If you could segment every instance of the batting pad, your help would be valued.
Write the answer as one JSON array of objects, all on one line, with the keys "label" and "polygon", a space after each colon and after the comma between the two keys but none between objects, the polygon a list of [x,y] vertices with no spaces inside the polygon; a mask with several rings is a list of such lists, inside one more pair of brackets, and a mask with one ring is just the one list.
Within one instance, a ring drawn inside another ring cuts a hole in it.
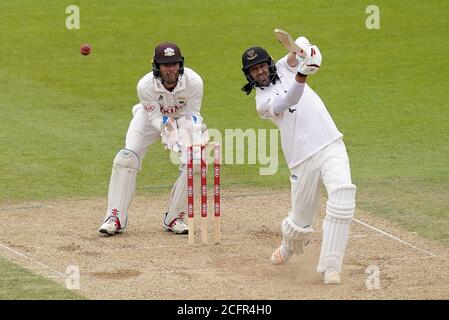
[{"label": "batting pad", "polygon": [[[167,225],[174,219],[179,217],[181,213],[184,213],[183,220],[186,224],[187,220],[187,210],[188,206],[187,197],[187,166],[181,163],[180,168],[180,173],[172,189],[169,203],[168,212],[165,222]],[[193,166],[194,182],[194,195],[199,194],[200,190],[199,175],[200,173],[199,164],[194,162]]]},{"label": "batting pad", "polygon": [[326,216],[323,222],[323,236],[319,263],[317,269],[318,272],[324,272],[327,268],[331,267],[340,273],[349,235],[350,226],[355,210],[355,202],[356,186],[352,184],[347,185],[342,185],[332,188],[329,193],[329,197],[327,204]]},{"label": "batting pad", "polygon": [[305,244],[309,241],[311,233],[313,232],[313,228],[309,226],[302,228],[296,225],[290,217],[286,217],[282,223],[282,227],[283,237],[282,244],[288,248],[291,251],[295,253],[300,254],[304,253]]},{"label": "batting pad", "polygon": [[137,154],[130,150],[126,149],[121,149],[117,154],[113,162],[112,172],[109,186],[108,199],[108,206],[105,217],[105,221],[112,215],[118,217],[121,227],[124,228],[127,226],[128,214],[128,209],[135,192],[136,179],[137,173],[140,167],[140,162]]}]

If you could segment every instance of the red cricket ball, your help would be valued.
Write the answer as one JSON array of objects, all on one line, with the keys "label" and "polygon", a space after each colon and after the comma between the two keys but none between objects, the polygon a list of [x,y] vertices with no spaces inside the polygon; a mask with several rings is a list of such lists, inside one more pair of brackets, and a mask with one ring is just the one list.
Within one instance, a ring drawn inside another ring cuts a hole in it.
[{"label": "red cricket ball", "polygon": [[83,44],[80,48],[80,53],[84,55],[89,55],[91,51],[91,46],[88,44]]}]

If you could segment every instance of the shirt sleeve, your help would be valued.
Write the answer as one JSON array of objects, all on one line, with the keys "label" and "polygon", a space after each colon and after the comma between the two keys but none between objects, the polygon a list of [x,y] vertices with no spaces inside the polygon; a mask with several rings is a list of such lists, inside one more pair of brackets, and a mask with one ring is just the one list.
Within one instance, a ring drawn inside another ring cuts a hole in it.
[{"label": "shirt sleeve", "polygon": [[138,83],[137,88],[137,94],[141,104],[145,107],[146,106],[153,106],[155,107],[159,105],[147,90],[145,90],[141,83]]},{"label": "shirt sleeve", "polygon": [[293,67],[289,65],[287,61],[288,55],[283,56],[281,59],[277,61],[276,66],[278,69],[283,68],[281,69],[285,69],[292,73],[296,74],[297,72],[298,66],[293,66]]},{"label": "shirt sleeve", "polygon": [[186,103],[186,108],[189,114],[200,115],[203,96],[203,83],[201,80],[195,90],[193,90],[192,94],[189,98]]},{"label": "shirt sleeve", "polygon": [[294,81],[288,91],[284,94],[277,96],[273,98],[272,106],[272,110],[274,114],[280,114],[290,107],[296,105],[302,96],[304,90],[305,84]]},{"label": "shirt sleeve", "polygon": [[146,113],[146,120],[155,128],[160,132],[161,128],[162,118],[163,116],[160,111],[159,104],[155,100],[150,93],[145,90],[141,83],[138,83],[137,88],[137,92],[139,100],[142,106]]}]

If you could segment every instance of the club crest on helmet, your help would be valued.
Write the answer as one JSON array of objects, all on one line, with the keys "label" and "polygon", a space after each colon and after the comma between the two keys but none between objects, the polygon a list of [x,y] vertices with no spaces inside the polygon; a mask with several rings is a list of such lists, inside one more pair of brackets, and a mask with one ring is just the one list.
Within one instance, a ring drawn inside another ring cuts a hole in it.
[{"label": "club crest on helmet", "polygon": [[153,73],[156,78],[160,78],[161,74],[160,73],[160,64],[166,64],[179,63],[179,74],[182,75],[184,71],[184,59],[179,48],[175,43],[166,42],[160,44],[154,49],[154,53],[152,61]]},{"label": "club crest on helmet", "polygon": [[247,56],[247,60],[254,60],[258,56],[254,49],[251,49],[246,52]]},{"label": "club crest on helmet", "polygon": [[164,48],[164,56],[168,57],[176,55],[175,54],[175,52],[173,48],[169,47],[168,46],[165,50]]}]

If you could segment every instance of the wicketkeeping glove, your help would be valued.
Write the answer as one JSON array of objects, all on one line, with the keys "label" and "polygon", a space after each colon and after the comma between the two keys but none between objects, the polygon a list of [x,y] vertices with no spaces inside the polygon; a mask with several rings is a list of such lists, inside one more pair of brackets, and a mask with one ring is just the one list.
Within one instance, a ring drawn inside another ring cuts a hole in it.
[{"label": "wicketkeeping glove", "polygon": [[172,150],[170,151],[178,152],[180,151],[178,131],[177,125],[175,120],[169,117],[165,116],[163,116],[161,126],[161,138],[162,142],[167,150]]}]

